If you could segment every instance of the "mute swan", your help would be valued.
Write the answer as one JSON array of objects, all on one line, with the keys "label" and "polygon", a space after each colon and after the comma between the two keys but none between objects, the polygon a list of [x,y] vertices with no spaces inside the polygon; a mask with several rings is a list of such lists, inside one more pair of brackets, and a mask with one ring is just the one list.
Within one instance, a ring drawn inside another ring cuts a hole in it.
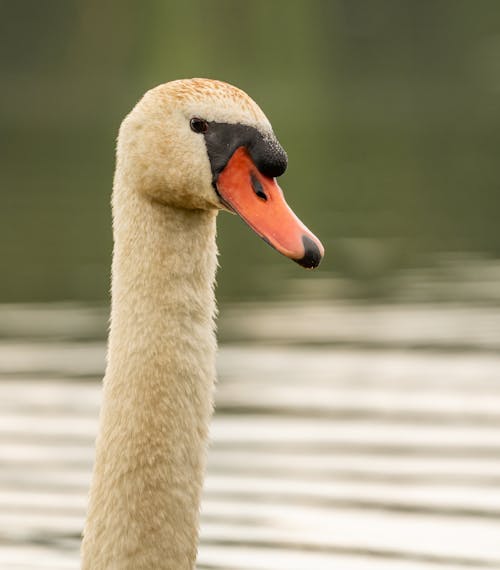
[{"label": "mute swan", "polygon": [[172,81],[148,91],[122,123],[119,133],[112,203],[113,213],[114,247],[112,269],[112,302],[107,365],[103,386],[103,398],[89,506],[82,545],[82,570],[193,570],[196,560],[200,496],[202,488],[209,421],[212,414],[216,343],[214,331],[215,302],[213,288],[216,266],[216,217],[219,210],[237,212],[254,231],[278,251],[309,268],[317,267],[323,255],[323,246],[289,209],[275,178],[284,172],[288,160],[263,112],[244,92],[223,82],[202,79]]}]

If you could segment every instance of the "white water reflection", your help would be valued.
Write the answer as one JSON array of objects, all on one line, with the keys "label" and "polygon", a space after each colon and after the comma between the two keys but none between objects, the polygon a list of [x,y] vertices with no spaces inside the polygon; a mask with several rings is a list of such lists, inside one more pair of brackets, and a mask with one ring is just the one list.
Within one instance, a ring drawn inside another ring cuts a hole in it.
[{"label": "white water reflection", "polygon": [[[199,570],[332,570],[415,570],[500,568],[500,309],[494,308],[401,305],[366,307],[345,305],[302,307],[287,305],[259,307],[239,306],[224,310],[221,326],[224,342],[219,353],[219,382],[203,507]],[[105,309],[58,305],[0,308],[0,331],[4,336],[10,325],[16,333],[0,343],[0,569],[78,569],[79,535],[82,529],[93,454],[105,351]],[[46,319],[51,324],[46,335],[42,324]],[[38,323],[30,332],[29,322]]]}]

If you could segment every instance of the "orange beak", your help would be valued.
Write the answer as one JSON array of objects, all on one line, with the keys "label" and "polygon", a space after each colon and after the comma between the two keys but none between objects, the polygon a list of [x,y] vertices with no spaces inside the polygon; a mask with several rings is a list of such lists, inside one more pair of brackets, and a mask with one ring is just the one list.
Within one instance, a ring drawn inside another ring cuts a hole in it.
[{"label": "orange beak", "polygon": [[216,184],[218,193],[224,205],[236,213],[265,241],[281,253],[307,268],[314,268],[318,266],[324,254],[324,248],[319,240],[297,217],[285,201],[282,190],[278,185],[275,178],[268,177],[259,172],[246,148],[240,146],[234,153],[218,177]]}]

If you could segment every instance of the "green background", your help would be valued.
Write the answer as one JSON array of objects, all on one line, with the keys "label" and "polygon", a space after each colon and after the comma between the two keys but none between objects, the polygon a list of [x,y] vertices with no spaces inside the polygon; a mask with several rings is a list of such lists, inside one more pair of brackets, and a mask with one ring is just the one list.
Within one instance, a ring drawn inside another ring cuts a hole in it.
[{"label": "green background", "polygon": [[320,1],[193,1],[178,3],[157,0],[112,2],[63,0],[25,1],[0,3],[1,71],[0,108],[0,302],[69,300],[104,301],[108,296],[111,239],[109,202],[114,164],[114,142],[120,121],[148,87],[176,78],[198,76],[223,79],[244,89],[263,107],[289,156],[290,167],[281,182],[290,205],[323,242],[328,253],[319,272],[307,273],[264,245],[239,219],[228,215],[219,216],[219,242],[221,254],[218,295],[222,302],[305,294],[330,298],[339,295],[392,297],[396,275],[414,268],[427,268],[468,259],[496,260],[500,255],[499,207],[500,93],[500,3],[493,1]]}]

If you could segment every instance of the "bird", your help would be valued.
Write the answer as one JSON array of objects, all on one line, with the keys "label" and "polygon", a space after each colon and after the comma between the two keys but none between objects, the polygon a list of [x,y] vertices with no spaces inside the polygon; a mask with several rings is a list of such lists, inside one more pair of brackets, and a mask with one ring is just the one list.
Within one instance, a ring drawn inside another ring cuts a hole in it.
[{"label": "bird", "polygon": [[216,217],[223,210],[239,215],[253,231],[276,250],[306,268],[317,268],[325,252],[320,240],[297,218],[286,202],[276,179],[286,170],[288,159],[264,113],[251,97],[233,85],[213,79],[194,78],[171,81],[148,90],[122,122],[118,134],[112,197],[113,237],[114,242],[111,275],[111,312],[106,363],[94,464],[81,549],[82,570],[191,570],[195,568],[199,534],[199,511],[207,453],[209,425],[213,411],[216,354],[214,281],[217,268]]}]

